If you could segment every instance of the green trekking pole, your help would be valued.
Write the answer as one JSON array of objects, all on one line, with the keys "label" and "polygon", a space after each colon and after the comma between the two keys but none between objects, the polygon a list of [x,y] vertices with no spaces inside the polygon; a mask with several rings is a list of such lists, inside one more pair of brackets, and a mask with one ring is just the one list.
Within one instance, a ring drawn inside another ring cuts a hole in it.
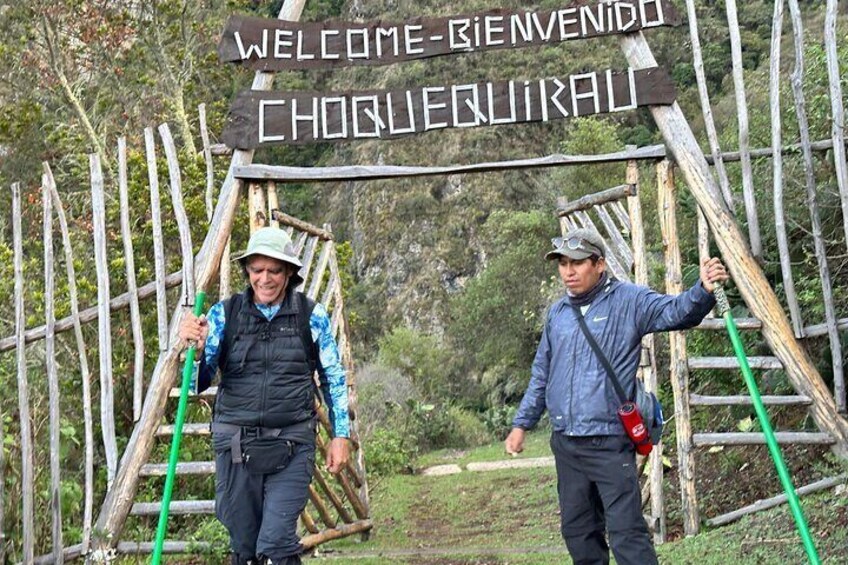
[{"label": "green trekking pole", "polygon": [[810,563],[814,565],[820,565],[820,559],[810,534],[806,520],[787,468],[784,461],[767,413],[764,407],[757,385],[747,359],[739,333],[731,313],[729,304],[724,289],[720,284],[716,284],[714,294],[717,301],[717,310],[723,318],[748,389],[769,450],[788,500],[789,505]]},{"label": "green trekking pole", "polygon": [[[169,510],[179,453],[183,426],[184,422],[189,390],[193,374],[196,351],[196,345],[192,345],[187,352],[183,369],[180,396],[173,436],[165,485],[158,524],[154,550],[151,561],[151,565],[160,565],[161,557],[167,526]],[[203,312],[206,295],[204,291],[198,291],[195,298],[194,315],[199,317]]]}]

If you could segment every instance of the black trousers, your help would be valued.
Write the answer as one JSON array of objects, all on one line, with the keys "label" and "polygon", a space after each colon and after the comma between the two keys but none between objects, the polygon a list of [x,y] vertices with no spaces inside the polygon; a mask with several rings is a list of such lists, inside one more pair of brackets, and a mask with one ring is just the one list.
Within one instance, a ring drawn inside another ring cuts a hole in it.
[{"label": "black trousers", "polygon": [[[558,494],[561,513],[561,532],[575,565],[608,565],[610,545],[618,565],[652,565],[658,562],[642,512],[634,448],[626,436],[602,436],[570,437],[554,431],[550,443],[555,459],[558,481]],[[609,534],[609,546],[605,537],[605,529]]]},{"label": "black trousers", "polygon": [[248,473],[242,464],[233,464],[230,450],[220,448],[216,440],[216,516],[227,529],[230,536],[231,550],[241,558],[248,559],[261,555],[270,558],[274,564],[283,563],[300,563],[299,556],[303,549],[297,531],[297,521],[306,505],[315,462],[315,445],[297,444],[293,457],[284,469],[275,473],[261,475]]}]

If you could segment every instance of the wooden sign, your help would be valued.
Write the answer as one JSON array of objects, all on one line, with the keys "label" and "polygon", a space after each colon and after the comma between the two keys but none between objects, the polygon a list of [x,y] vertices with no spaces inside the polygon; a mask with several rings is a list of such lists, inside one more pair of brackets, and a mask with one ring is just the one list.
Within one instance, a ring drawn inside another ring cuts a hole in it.
[{"label": "wooden sign", "polygon": [[376,22],[362,24],[328,22],[304,23],[236,16],[229,18],[218,47],[219,59],[224,62],[240,62],[251,69],[268,70],[331,68],[355,65],[382,65],[417,59],[475,51],[515,48],[633,32],[648,28],[681,24],[680,15],[667,0],[581,0],[556,11],[523,11],[493,10],[473,15],[444,18],[417,19],[402,23]]},{"label": "wooden sign", "polygon": [[315,142],[393,138],[446,128],[526,123],[629,110],[640,106],[670,104],[675,100],[675,87],[665,70],[653,68],[617,73],[607,70],[532,81],[526,80],[477,83],[387,91],[370,91],[335,93],[241,91],[232,107],[222,139],[231,148],[248,149],[270,144],[301,144]]}]

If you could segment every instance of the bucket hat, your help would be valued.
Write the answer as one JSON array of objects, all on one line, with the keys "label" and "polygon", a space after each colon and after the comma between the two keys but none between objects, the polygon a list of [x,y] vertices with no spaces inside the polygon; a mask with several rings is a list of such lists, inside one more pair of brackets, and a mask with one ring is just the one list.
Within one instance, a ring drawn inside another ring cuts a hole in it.
[{"label": "bucket hat", "polygon": [[593,255],[600,257],[605,257],[604,243],[598,234],[591,230],[584,228],[580,228],[568,232],[565,236],[553,238],[551,242],[554,248],[545,255],[546,260],[560,259],[558,257],[564,256],[574,260],[580,260],[585,259]]},{"label": "bucket hat", "polygon": [[[273,227],[265,227],[259,229],[250,237],[246,251],[237,258],[242,268],[246,268],[248,258],[254,255],[260,255],[276,259],[294,266],[298,270],[302,268],[302,263],[297,256],[291,239],[286,231]],[[298,284],[304,280],[296,270],[292,275],[292,279]]]}]

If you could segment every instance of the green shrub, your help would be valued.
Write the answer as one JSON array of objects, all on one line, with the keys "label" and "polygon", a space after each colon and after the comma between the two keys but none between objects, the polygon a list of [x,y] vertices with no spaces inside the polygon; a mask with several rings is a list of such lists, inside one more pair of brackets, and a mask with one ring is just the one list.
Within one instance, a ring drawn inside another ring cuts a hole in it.
[{"label": "green shrub", "polygon": [[403,433],[397,429],[377,428],[372,432],[364,446],[369,476],[385,476],[410,471],[412,467],[412,462],[418,451],[417,447],[409,442],[409,438]]}]

